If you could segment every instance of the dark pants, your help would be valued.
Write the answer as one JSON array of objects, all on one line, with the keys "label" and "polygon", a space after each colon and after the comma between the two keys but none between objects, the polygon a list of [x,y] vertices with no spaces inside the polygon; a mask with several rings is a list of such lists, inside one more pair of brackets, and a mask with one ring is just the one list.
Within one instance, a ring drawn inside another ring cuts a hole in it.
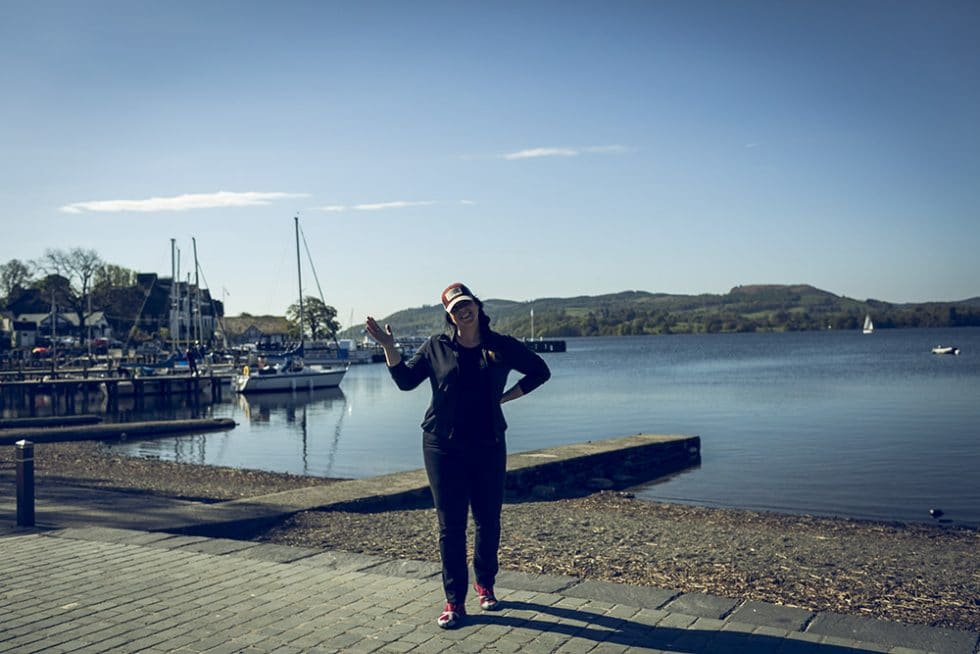
[{"label": "dark pants", "polygon": [[466,550],[466,536],[468,509],[472,509],[475,533],[473,566],[477,584],[492,588],[498,569],[498,550],[500,538],[500,516],[502,507],[506,466],[506,448],[503,442],[491,442],[476,445],[451,439],[445,439],[426,433],[423,437],[424,461],[437,513],[439,528],[439,541],[444,589],[448,603],[462,603],[465,599],[468,587],[468,574]]}]

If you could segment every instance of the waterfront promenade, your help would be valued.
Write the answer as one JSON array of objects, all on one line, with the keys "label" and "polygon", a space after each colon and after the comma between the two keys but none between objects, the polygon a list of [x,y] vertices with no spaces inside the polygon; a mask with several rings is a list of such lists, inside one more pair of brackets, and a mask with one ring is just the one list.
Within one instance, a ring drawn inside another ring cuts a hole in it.
[{"label": "waterfront promenade", "polygon": [[[0,652],[178,652],[182,653],[419,652],[769,652],[833,654],[864,652],[977,654],[980,633],[910,625],[724,597],[555,576],[502,571],[496,588],[505,608],[495,613],[481,613],[472,597],[467,602],[472,615],[461,629],[447,633],[434,624],[442,596],[437,563],[292,547],[223,537],[256,522],[274,520],[304,508],[412,496],[425,485],[424,473],[417,471],[211,505],[130,493],[50,486],[38,497],[36,528],[17,528],[12,488],[0,491]],[[540,453],[530,454],[526,462],[541,461]]]}]

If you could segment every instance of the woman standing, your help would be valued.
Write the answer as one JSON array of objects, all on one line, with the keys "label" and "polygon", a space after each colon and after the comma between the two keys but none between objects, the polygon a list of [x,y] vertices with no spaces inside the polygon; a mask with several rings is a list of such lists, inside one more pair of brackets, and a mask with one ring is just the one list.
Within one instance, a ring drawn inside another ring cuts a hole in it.
[{"label": "woman standing", "polygon": [[[366,319],[367,331],[383,348],[390,373],[400,390],[413,390],[428,378],[433,396],[422,423],[424,461],[438,517],[442,576],[447,602],[436,623],[443,628],[456,628],[466,615],[464,603],[468,586],[466,539],[468,512],[471,508],[475,527],[474,588],[483,610],[496,610],[500,606],[492,591],[498,569],[498,552],[506,466],[505,419],[500,405],[529,393],[549,379],[551,373],[543,360],[518,340],[492,331],[481,301],[464,285],[454,282],[440,295],[452,333],[432,336],[406,363],[396,348],[390,325],[382,329],[372,316]],[[509,371],[521,372],[523,376],[505,391]]]}]

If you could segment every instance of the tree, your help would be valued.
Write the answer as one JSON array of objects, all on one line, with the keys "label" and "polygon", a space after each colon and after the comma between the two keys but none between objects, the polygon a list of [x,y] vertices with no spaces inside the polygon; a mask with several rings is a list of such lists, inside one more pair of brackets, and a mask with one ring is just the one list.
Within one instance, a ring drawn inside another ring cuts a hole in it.
[{"label": "tree", "polygon": [[52,311],[51,322],[56,328],[57,322],[57,307],[65,306],[71,293],[69,280],[60,275],[54,274],[50,274],[35,282],[34,287],[37,291],[39,304],[37,308],[45,307],[45,311]]},{"label": "tree", "polygon": [[49,274],[35,282],[34,287],[40,292],[41,300],[50,304],[52,302],[60,306],[67,304],[69,295],[71,294],[70,281],[62,275],[54,274]]},{"label": "tree", "polygon": [[24,263],[17,259],[12,259],[7,263],[0,266],[0,294],[6,303],[30,284],[32,275],[29,267]]},{"label": "tree", "polygon": [[[112,328],[114,333],[120,335],[127,334],[126,343],[133,341],[135,335],[141,332],[145,335],[156,329],[155,321],[142,319],[140,311],[144,304],[146,293],[143,289],[135,285],[119,285],[117,286],[97,287],[93,292],[94,300],[103,312],[103,316]],[[145,340],[145,338],[135,340]]]},{"label": "tree", "polygon": [[88,295],[92,302],[86,301],[86,306],[93,305],[103,311],[104,317],[116,334],[133,333],[139,326],[140,315],[153,288],[145,289],[137,285],[137,272],[117,265],[105,263],[96,270],[93,276],[91,288]]},{"label": "tree", "polygon": [[[326,304],[318,298],[308,296],[303,299],[304,324],[302,328],[302,336],[308,334],[312,340],[330,339],[336,343],[336,335],[341,326],[336,319],[337,312],[335,308]],[[300,335],[300,306],[298,302],[288,307],[286,316],[290,326],[290,332]]]},{"label": "tree", "polygon": [[93,287],[117,287],[132,286],[136,284],[137,274],[135,271],[118,265],[105,263],[95,271],[93,282]]},{"label": "tree", "polygon": [[94,276],[105,264],[96,251],[74,248],[69,251],[54,249],[46,250],[43,258],[35,263],[36,267],[52,275],[57,275],[67,280],[69,285],[63,301],[77,315],[80,332],[84,333],[88,311],[88,297]]}]

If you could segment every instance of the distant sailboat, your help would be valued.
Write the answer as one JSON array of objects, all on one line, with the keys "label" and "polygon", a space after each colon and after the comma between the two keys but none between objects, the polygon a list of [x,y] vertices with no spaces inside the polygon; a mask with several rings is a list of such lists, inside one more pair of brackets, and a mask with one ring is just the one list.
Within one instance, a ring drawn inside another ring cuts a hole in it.
[{"label": "distant sailboat", "polygon": [[874,326],[872,321],[870,315],[866,315],[864,322],[863,329],[863,334],[871,334],[874,330]]}]

